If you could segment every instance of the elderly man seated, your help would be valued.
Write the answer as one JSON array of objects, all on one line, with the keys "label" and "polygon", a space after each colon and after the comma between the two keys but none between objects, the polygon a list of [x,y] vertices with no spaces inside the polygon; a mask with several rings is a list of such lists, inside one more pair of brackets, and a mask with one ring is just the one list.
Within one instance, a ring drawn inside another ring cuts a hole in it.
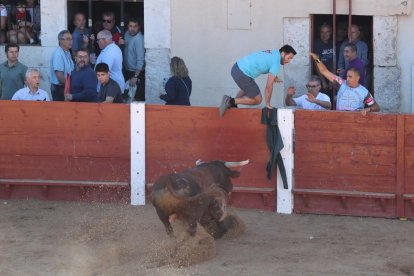
[{"label": "elderly man seated", "polygon": [[50,99],[49,94],[45,91],[39,88],[40,82],[40,72],[38,69],[34,68],[29,68],[26,72],[26,83],[27,87],[25,87],[15,92],[15,93],[12,98],[12,100],[20,100],[41,101],[50,101]]},{"label": "elderly man seated", "polygon": [[306,86],[308,91],[306,94],[295,98],[292,97],[296,92],[296,88],[293,86],[288,87],[287,95],[285,99],[285,104],[288,106],[296,106],[303,109],[314,110],[327,110],[331,109],[331,104],[329,96],[319,91],[322,86],[322,81],[319,76],[315,75],[311,77]]}]

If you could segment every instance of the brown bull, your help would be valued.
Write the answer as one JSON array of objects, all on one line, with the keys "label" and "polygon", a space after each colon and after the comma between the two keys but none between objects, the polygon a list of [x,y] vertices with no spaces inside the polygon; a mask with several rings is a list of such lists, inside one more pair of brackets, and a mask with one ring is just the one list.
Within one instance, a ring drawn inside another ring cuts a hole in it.
[{"label": "brown bull", "polygon": [[246,165],[249,161],[235,162],[212,161],[203,163],[196,162],[197,166],[188,169],[180,173],[173,173],[159,177],[152,187],[152,202],[160,219],[164,225],[168,234],[172,235],[173,229],[170,223],[170,217],[174,217],[188,224],[187,232],[193,237],[195,233],[198,222],[206,228],[213,223],[217,227],[222,229],[219,231],[215,231],[214,237],[218,239],[226,230],[225,222],[221,222],[224,217],[229,195],[233,188],[231,178],[238,177],[241,173],[230,169],[230,167]]}]

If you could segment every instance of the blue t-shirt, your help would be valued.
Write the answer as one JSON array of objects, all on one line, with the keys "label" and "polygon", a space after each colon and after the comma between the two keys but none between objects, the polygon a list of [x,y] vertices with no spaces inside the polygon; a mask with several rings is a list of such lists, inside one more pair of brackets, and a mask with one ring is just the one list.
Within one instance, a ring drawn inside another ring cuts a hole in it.
[{"label": "blue t-shirt", "polygon": [[[110,78],[117,82],[122,92],[125,88],[125,80],[123,76],[122,69],[123,58],[121,49],[113,42],[108,45],[103,49],[97,58],[95,68],[97,64],[101,63],[105,63],[108,65],[110,72]],[[98,84],[98,91],[100,88],[100,84]]]},{"label": "blue t-shirt", "polygon": [[361,85],[357,87],[353,88],[348,86],[347,82],[338,76],[333,79],[341,85],[338,92],[336,106],[337,110],[346,110],[351,111],[360,110],[364,108],[365,104],[369,106],[374,105],[375,101],[373,97],[366,88]]},{"label": "blue t-shirt", "polygon": [[74,71],[74,63],[71,56],[70,52],[68,51],[63,50],[63,48],[59,47],[54,51],[51,61],[50,68],[51,78],[50,80],[51,84],[60,85],[61,85],[55,73],[55,71],[59,71],[63,72],[63,73],[64,79],[68,73],[69,75],[73,69]]},{"label": "blue t-shirt", "polygon": [[280,52],[277,50],[265,50],[261,51],[258,51],[238,60],[237,63],[241,71],[246,75],[254,79],[258,77],[259,75],[271,73],[276,77],[279,72],[280,68],[281,64],[280,65],[281,59]]}]

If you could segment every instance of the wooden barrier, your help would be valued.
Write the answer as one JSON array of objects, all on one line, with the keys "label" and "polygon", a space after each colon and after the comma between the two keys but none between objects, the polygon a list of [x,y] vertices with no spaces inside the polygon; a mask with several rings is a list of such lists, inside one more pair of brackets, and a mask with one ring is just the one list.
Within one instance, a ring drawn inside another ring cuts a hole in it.
[{"label": "wooden barrier", "polygon": [[[130,109],[128,105],[88,104],[88,103],[0,101],[0,198],[34,198],[60,200],[114,201],[130,202]],[[296,110],[295,115],[295,166],[294,211],[298,213],[315,213],[347,215],[414,218],[414,184],[411,180],[414,175],[414,116],[403,114],[370,114],[366,116],[352,112],[325,112]],[[276,179],[267,180],[265,170],[269,155],[265,139],[265,126],[260,124],[260,109],[230,109],[223,118],[218,116],[217,108],[146,105],[146,183],[152,183],[161,174],[179,171],[192,166],[197,159],[236,161],[250,159],[250,164],[240,168],[241,177],[234,179],[235,188],[231,199],[233,204],[238,207],[276,210]]]},{"label": "wooden barrier", "polygon": [[[113,105],[88,103],[0,101],[0,198],[33,198],[57,200],[120,201],[129,202],[130,194],[130,114],[128,105]],[[231,161],[250,159],[250,165],[240,168],[241,177],[234,180],[235,188],[231,200],[235,206],[250,208],[275,209],[275,176],[271,182],[267,180],[265,170],[269,155],[265,140],[265,126],[260,124],[260,111],[252,109],[230,110],[224,118],[219,117],[217,108],[179,107],[146,105],[146,180],[149,184],[162,174],[180,170],[193,166],[197,159],[208,160],[221,159]]]},{"label": "wooden barrier", "polygon": [[207,160],[215,160],[238,161],[249,159],[251,163],[240,168],[241,176],[232,180],[235,187],[231,199],[233,205],[246,208],[257,208],[271,210],[275,210],[275,201],[276,173],[272,181],[268,181],[266,177],[266,165],[269,155],[265,139],[265,126],[260,124],[261,111],[256,109],[247,109],[229,110],[223,118],[219,117],[217,108],[195,107],[146,105],[146,126],[147,182],[152,183],[161,174],[179,171],[195,165],[196,159]]},{"label": "wooden barrier", "polygon": [[312,213],[388,217],[414,217],[414,186],[409,180],[414,174],[413,166],[414,154],[413,147],[414,117],[409,115],[385,114],[370,114],[365,117],[356,112],[329,112],[303,111],[297,110],[295,114],[295,129],[296,133],[295,156],[295,173],[294,210],[298,213]]},{"label": "wooden barrier", "polygon": [[129,108],[124,105],[113,105],[82,103],[50,102],[0,101],[0,198],[31,198],[63,200],[129,201],[129,172],[130,168],[129,151],[130,138],[129,127]]}]

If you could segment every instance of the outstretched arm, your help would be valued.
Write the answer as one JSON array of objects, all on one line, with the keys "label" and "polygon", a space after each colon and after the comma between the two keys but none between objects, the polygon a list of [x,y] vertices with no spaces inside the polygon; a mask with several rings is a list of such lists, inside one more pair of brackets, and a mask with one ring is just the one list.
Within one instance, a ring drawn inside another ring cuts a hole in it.
[{"label": "outstretched arm", "polygon": [[294,101],[292,97],[293,97],[293,96],[296,92],[296,88],[293,86],[289,86],[287,92],[287,94],[285,100],[285,104],[288,106],[295,106],[297,105],[295,101]]},{"label": "outstretched arm", "polygon": [[332,82],[335,80],[336,76],[326,68],[326,67],[322,62],[317,54],[313,53],[310,53],[310,54],[314,61],[320,73],[327,79],[331,82]]},{"label": "outstretched arm", "polygon": [[270,104],[271,96],[272,98],[273,89],[273,85],[276,80],[276,83],[279,79],[271,73],[269,73],[268,76],[267,83],[266,81],[265,95],[265,99],[266,107],[268,108],[272,108]]}]

